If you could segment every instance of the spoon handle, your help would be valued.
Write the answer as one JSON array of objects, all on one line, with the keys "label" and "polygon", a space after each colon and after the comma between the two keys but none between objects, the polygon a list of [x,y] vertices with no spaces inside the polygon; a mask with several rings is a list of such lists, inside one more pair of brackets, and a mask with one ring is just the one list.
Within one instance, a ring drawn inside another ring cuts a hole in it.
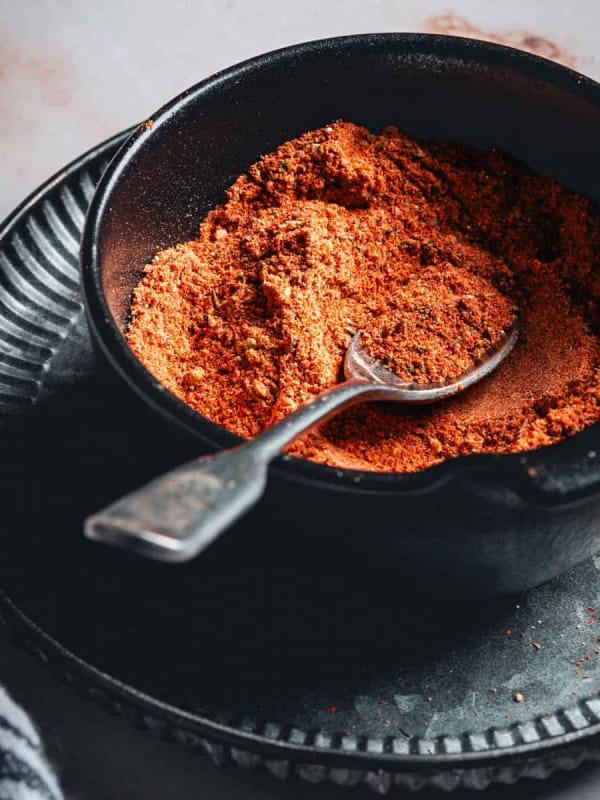
[{"label": "spoon handle", "polygon": [[385,390],[363,380],[353,378],[328,390],[249,442],[214,455],[199,458],[165,474],[86,519],[83,530],[88,538],[112,544],[162,561],[183,562],[193,558],[258,501],[266,487],[268,463],[288,444],[303,433],[342,409],[363,400],[384,396]]}]

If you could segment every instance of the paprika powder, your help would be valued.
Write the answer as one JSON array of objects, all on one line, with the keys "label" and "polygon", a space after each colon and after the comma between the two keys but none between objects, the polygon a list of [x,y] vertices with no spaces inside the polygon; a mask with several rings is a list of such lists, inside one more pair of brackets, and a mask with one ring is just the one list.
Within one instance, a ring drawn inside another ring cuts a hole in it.
[{"label": "paprika powder", "polygon": [[513,352],[494,374],[463,394],[434,406],[409,408],[386,404],[366,404],[352,408],[291,444],[289,453],[336,467],[411,473],[456,456],[480,452],[517,452],[552,444],[600,419],[600,339],[597,326],[600,291],[600,216],[590,201],[498,151],[481,152],[461,144],[415,141],[390,126],[378,136],[352,123],[339,122],[289,141],[258,161],[230,187],[223,203],[208,214],[195,239],[157,254],[134,290],[127,339],[134,353],[164,386],[208,419],[244,437],[253,437],[343,377],[344,353],[353,334],[362,330],[364,346],[402,377],[419,382],[452,378],[483,357],[519,310],[519,339]]}]

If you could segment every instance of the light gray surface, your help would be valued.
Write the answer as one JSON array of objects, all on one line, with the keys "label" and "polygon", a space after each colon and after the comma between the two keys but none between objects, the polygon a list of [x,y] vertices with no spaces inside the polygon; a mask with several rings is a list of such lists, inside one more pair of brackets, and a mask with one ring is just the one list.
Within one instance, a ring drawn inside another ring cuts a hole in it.
[{"label": "light gray surface", "polygon": [[[453,29],[475,35],[481,32],[552,54],[595,77],[600,77],[600,63],[595,50],[600,29],[600,5],[594,0],[579,0],[567,9],[561,0],[506,0],[502,3],[460,0],[450,4],[436,0],[295,0],[226,0],[222,2],[133,0],[127,3],[110,0],[98,4],[44,0],[15,3],[0,2],[0,217],[4,216],[43,179],[90,146],[150,114],[169,97],[216,70],[260,52],[302,40],[364,31]],[[0,632],[0,678],[39,722],[49,750],[60,770],[69,798],[88,800],[153,800],[157,798],[298,798],[374,797],[371,793],[280,783],[262,772],[217,769],[205,759],[176,745],[166,744],[112,716],[59,683],[27,655],[20,653]],[[516,787],[497,787],[485,793],[488,800],[507,798],[557,800],[597,798],[600,794],[600,767],[585,767],[570,775],[559,775],[543,784],[527,780]]]}]

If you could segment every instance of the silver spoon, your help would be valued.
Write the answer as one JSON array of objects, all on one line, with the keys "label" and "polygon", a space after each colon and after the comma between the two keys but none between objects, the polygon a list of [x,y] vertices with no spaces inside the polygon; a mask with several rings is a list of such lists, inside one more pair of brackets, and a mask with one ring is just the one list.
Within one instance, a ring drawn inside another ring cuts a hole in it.
[{"label": "silver spoon", "polygon": [[491,373],[512,350],[518,335],[516,322],[495,348],[488,353],[484,361],[450,381],[441,383],[417,384],[403,381],[366,353],[359,344],[360,334],[355,335],[347,351],[344,364],[346,381],[324,392],[252,440],[231,449],[192,461],[158,478],[86,519],[84,529],[87,537],[137,552],[162,561],[183,562],[194,558],[246,511],[258,501],[266,486],[268,465],[283,449],[300,435],[349,406],[364,401],[391,401],[410,405],[433,403],[461,392]]}]

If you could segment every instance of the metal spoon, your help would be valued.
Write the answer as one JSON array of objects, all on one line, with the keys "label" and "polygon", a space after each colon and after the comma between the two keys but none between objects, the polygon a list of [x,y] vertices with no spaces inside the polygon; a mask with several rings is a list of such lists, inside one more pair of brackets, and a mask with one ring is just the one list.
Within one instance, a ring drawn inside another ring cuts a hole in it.
[{"label": "metal spoon", "polygon": [[259,499],[266,486],[268,465],[283,449],[301,434],[353,404],[368,401],[390,401],[412,405],[432,403],[452,396],[468,388],[492,372],[512,350],[518,335],[516,322],[484,361],[449,382],[422,384],[408,383],[387,370],[360,347],[360,333],[354,337],[347,351],[344,364],[346,381],[326,391],[249,442],[214,455],[201,457],[164,475],[86,519],[84,530],[87,537],[124,548],[162,561],[183,562],[194,558]]}]

